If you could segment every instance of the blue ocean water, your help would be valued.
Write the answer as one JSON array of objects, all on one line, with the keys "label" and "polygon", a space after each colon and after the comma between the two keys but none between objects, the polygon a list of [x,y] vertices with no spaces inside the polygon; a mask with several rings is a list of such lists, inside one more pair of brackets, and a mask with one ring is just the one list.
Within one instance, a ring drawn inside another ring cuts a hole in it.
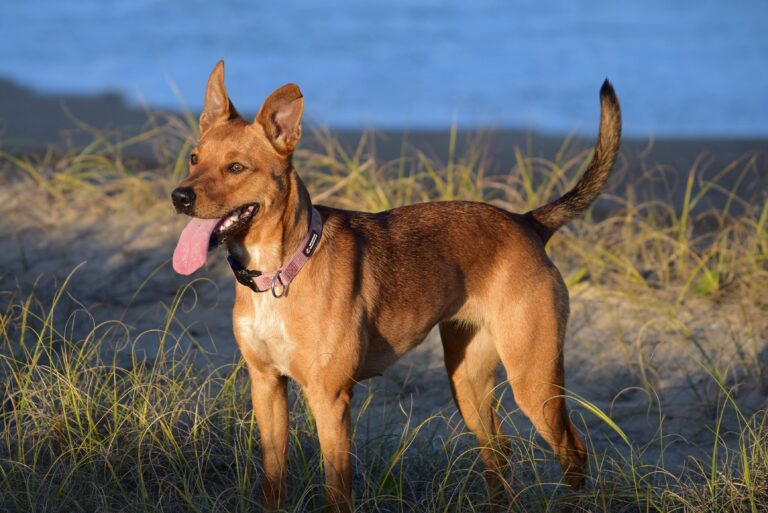
[{"label": "blue ocean water", "polygon": [[42,91],[90,93],[117,89],[131,102],[176,108],[201,106],[207,74],[218,59],[225,58],[229,91],[240,111],[255,111],[268,92],[288,81],[298,82],[305,94],[307,116],[316,122],[337,127],[416,128],[447,128],[454,119],[460,127],[490,126],[532,129],[552,133],[593,130],[597,119],[597,92],[604,77],[611,78],[623,102],[626,132],[639,136],[768,135],[768,0],[675,0],[611,1],[583,0],[516,1],[504,0],[361,0],[284,2],[243,0],[208,1],[200,0],[2,0],[0,8],[0,75]]}]

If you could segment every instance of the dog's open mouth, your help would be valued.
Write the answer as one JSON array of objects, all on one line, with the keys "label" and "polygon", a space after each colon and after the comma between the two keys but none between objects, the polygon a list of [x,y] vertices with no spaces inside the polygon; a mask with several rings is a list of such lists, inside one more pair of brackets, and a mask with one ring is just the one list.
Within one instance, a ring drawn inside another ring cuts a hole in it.
[{"label": "dog's open mouth", "polygon": [[247,226],[250,222],[258,209],[258,205],[253,204],[240,207],[220,219],[215,226],[210,236],[208,250],[212,249],[221,245],[228,237],[237,233]]},{"label": "dog's open mouth", "polygon": [[258,204],[242,205],[221,218],[206,219],[192,218],[181,234],[173,255],[173,267],[176,272],[185,275],[189,275],[204,265],[207,258],[208,251],[220,245],[229,237],[239,232],[248,226],[259,208]]}]

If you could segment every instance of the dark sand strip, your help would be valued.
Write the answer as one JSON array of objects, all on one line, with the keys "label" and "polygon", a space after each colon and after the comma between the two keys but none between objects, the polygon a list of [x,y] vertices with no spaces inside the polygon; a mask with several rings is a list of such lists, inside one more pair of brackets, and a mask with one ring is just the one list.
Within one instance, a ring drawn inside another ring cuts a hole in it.
[{"label": "dark sand strip", "polygon": [[[739,172],[751,157],[755,159],[754,166],[737,191],[739,197],[752,201],[763,199],[768,188],[768,139],[692,138],[645,140],[625,138],[622,143],[622,160],[619,165],[620,172],[612,181],[612,190],[621,195],[626,183],[635,184],[638,199],[666,197],[671,194],[673,202],[681,200],[689,170],[695,165],[705,179],[713,177],[731,163],[738,161],[742,164],[718,183],[726,189],[733,189],[739,177]],[[90,136],[78,127],[78,121],[100,130],[119,130],[122,137],[128,137],[146,129],[151,113],[128,106],[119,95],[112,93],[88,96],[41,94],[0,78],[0,149],[17,153],[37,152],[49,147],[67,144],[82,145],[90,141]],[[554,160],[567,135],[555,136],[508,129],[482,131],[460,131],[457,138],[457,156],[465,154],[467,146],[480,138],[485,146],[489,173],[506,173],[516,165],[515,149],[519,148],[524,155]],[[389,130],[375,132],[375,151],[377,159],[384,161],[396,159],[402,155],[404,144],[440,161],[448,160],[450,135],[448,130]],[[646,181],[637,189],[636,179],[659,165],[667,170],[668,184]],[[346,148],[353,150],[363,133],[359,130],[334,130],[333,133]],[[580,137],[569,142],[567,156],[590,147],[595,139]],[[137,145],[126,152],[135,157],[150,157],[150,150]],[[304,147],[313,147],[313,137],[305,137]],[[306,133],[312,132],[310,119]]]}]

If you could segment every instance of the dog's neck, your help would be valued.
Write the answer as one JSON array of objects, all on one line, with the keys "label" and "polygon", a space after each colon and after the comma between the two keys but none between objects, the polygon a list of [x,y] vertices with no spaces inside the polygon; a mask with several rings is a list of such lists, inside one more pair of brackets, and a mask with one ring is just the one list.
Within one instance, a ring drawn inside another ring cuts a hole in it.
[{"label": "dog's neck", "polygon": [[245,234],[228,242],[229,252],[247,269],[268,272],[279,269],[297,251],[309,228],[312,203],[308,192],[293,166],[286,172],[284,192],[285,196],[270,205],[263,205]]}]

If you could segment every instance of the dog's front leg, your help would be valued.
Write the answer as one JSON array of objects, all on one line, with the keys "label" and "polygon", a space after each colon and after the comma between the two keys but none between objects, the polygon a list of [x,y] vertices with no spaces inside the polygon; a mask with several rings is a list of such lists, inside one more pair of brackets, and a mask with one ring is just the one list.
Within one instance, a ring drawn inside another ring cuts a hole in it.
[{"label": "dog's front leg", "polygon": [[251,391],[254,413],[260,431],[264,474],[263,488],[266,510],[271,511],[282,509],[285,500],[286,490],[286,467],[289,423],[287,397],[287,379],[276,372],[260,370],[257,366],[249,364],[248,368],[251,381]]},{"label": "dog's front leg", "polygon": [[320,385],[310,387],[305,392],[317,427],[319,440],[324,461],[326,492],[328,503],[328,511],[336,513],[345,513],[353,510],[352,486],[351,447],[350,403],[352,396],[352,383],[341,388]]}]

